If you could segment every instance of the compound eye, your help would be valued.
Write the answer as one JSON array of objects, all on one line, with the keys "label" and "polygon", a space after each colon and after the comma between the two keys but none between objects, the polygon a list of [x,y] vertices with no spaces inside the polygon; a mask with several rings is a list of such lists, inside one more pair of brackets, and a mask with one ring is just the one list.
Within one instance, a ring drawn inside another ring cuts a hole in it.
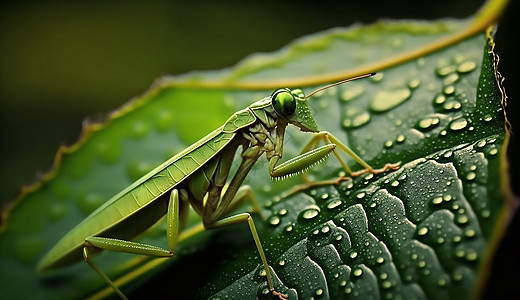
[{"label": "compound eye", "polygon": [[296,101],[293,96],[289,91],[285,90],[279,90],[272,95],[272,105],[276,112],[280,115],[284,117],[289,117],[293,115],[296,109]]}]

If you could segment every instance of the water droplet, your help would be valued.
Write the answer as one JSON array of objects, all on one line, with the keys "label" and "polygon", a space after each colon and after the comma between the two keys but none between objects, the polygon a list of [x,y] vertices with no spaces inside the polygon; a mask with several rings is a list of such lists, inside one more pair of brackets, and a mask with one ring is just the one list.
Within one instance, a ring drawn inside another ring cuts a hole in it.
[{"label": "water droplet", "polygon": [[383,112],[387,111],[396,107],[411,97],[411,91],[407,88],[400,89],[391,91],[382,91],[377,94],[373,100],[370,105],[371,110],[375,112]]},{"label": "water droplet", "polygon": [[445,279],[439,279],[437,283],[438,285],[438,286],[442,287],[446,286],[446,282],[447,283]]},{"label": "water droplet", "polygon": [[127,175],[131,181],[135,181],[140,178],[147,173],[152,170],[153,166],[150,162],[139,160],[133,160],[128,163],[126,169]]},{"label": "water droplet", "polygon": [[419,228],[417,232],[419,236],[423,236],[427,234],[428,232],[428,228],[426,227],[422,227],[420,228]]},{"label": "water droplet", "polygon": [[478,255],[475,251],[471,251],[467,253],[465,258],[467,259],[465,260],[472,261],[476,261],[478,259]]},{"label": "water droplet", "polygon": [[469,172],[466,176],[466,180],[471,181],[473,181],[476,177],[476,173],[472,172]]},{"label": "water droplet", "polygon": [[439,124],[440,120],[439,118],[435,117],[429,117],[421,120],[417,123],[417,127],[422,130],[424,131],[429,130],[435,127]]},{"label": "water droplet", "polygon": [[452,131],[458,131],[464,129],[468,125],[468,121],[465,118],[461,117],[461,118],[453,120],[454,121],[450,122],[449,127]]},{"label": "water droplet", "polygon": [[174,123],[175,119],[171,111],[167,109],[164,109],[157,113],[155,119],[155,125],[156,129],[160,132],[165,132],[171,129],[174,125]]},{"label": "water droplet", "polygon": [[359,193],[355,196],[359,199],[361,199],[365,197],[366,193],[365,192],[361,192]]},{"label": "water droplet", "polygon": [[324,193],[321,197],[321,199],[326,199],[330,196],[329,195],[328,193]]},{"label": "water droplet", "polygon": [[147,123],[140,121],[136,122],[135,122],[131,128],[130,136],[137,139],[144,137],[149,131],[150,127]]},{"label": "water droplet", "polygon": [[470,228],[469,227],[466,231],[465,229],[464,235],[469,238],[471,238],[475,236],[476,234],[475,230]]},{"label": "water droplet", "polygon": [[443,77],[448,75],[456,71],[456,66],[454,65],[445,65],[447,66],[443,66],[436,69],[436,74]]},{"label": "water droplet", "polygon": [[456,257],[460,258],[464,257],[466,253],[465,252],[464,250],[460,249],[456,251],[455,254]]},{"label": "water droplet", "polygon": [[498,150],[497,148],[493,148],[489,150],[488,154],[492,156],[496,155],[497,153],[498,155]]},{"label": "water droplet", "polygon": [[402,143],[403,141],[404,143],[405,137],[404,135],[399,135],[398,137],[397,135],[396,142],[398,143]]},{"label": "water droplet", "polygon": [[280,260],[278,264],[280,265],[278,266],[285,266],[286,263],[285,260]]},{"label": "water droplet", "polygon": [[347,188],[345,189],[352,189],[354,185],[352,181],[349,181],[345,187]]},{"label": "water droplet", "polygon": [[77,202],[76,202],[79,208],[85,215],[89,215],[91,213],[106,201],[106,199],[95,193],[89,193],[81,197],[78,197]]},{"label": "water droplet", "polygon": [[444,84],[446,85],[450,85],[457,82],[459,79],[459,75],[455,73],[452,73],[444,79]]},{"label": "water droplet", "polygon": [[442,237],[438,237],[437,240],[437,244],[442,245],[445,241],[446,240]]},{"label": "water droplet", "polygon": [[434,104],[435,104],[439,105],[444,103],[446,100],[446,99],[445,95],[441,94],[437,95],[434,99]]},{"label": "water droplet", "polygon": [[441,204],[443,202],[443,198],[440,196],[433,198],[432,203],[435,205]]},{"label": "water droplet", "polygon": [[455,272],[453,275],[453,279],[456,281],[461,281],[463,279],[463,275],[461,273]]},{"label": "water droplet", "polygon": [[358,97],[364,92],[364,88],[363,85],[357,85],[351,84],[353,85],[348,86],[348,88],[345,88],[341,95],[341,99],[344,101],[350,101]]},{"label": "water droplet", "polygon": [[451,95],[455,93],[455,87],[451,85],[450,85],[448,86],[447,86],[443,89],[443,93],[446,95]]},{"label": "water droplet", "polygon": [[465,215],[459,215],[456,220],[457,220],[457,223],[462,225],[467,223],[469,220],[467,216]]},{"label": "water droplet", "polygon": [[320,211],[319,208],[320,207],[315,206],[314,207],[304,210],[300,215],[302,219],[308,220],[312,219],[318,216]]},{"label": "water droplet", "polygon": [[272,189],[271,185],[265,184],[267,185],[262,186],[262,191],[267,193],[271,191]]},{"label": "water droplet", "polygon": [[351,251],[349,255],[349,256],[351,259],[355,259],[358,255],[358,252],[356,251]]},{"label": "water droplet", "polygon": [[370,113],[366,111],[363,111],[351,116],[346,116],[343,121],[343,126],[346,128],[357,128],[368,123],[370,121],[371,117]]},{"label": "water droplet", "polygon": [[330,227],[326,225],[322,227],[321,232],[324,233],[328,233],[330,231]]},{"label": "water droplet", "polygon": [[47,217],[51,220],[55,221],[60,219],[66,215],[68,211],[68,207],[67,206],[60,203],[53,203],[47,206]]},{"label": "water droplet", "polygon": [[459,110],[462,106],[462,105],[459,101],[455,100],[449,100],[444,103],[442,107],[445,111],[454,111]]},{"label": "water droplet", "polygon": [[388,141],[385,142],[384,146],[387,148],[389,148],[393,146],[393,141],[388,140]]},{"label": "water droplet", "polygon": [[485,145],[486,147],[486,140],[480,140],[479,142],[478,140],[477,147],[480,148],[484,148]]},{"label": "water droplet", "polygon": [[284,231],[287,232],[291,232],[293,229],[293,225],[289,224],[290,225],[286,225],[284,228]]},{"label": "water droplet", "polygon": [[353,273],[354,276],[358,277],[362,276],[363,272],[364,271],[360,268],[358,268],[354,270]]},{"label": "water droplet", "polygon": [[382,257],[378,257],[376,260],[377,263],[380,264],[384,263],[385,259]]},{"label": "water droplet", "polygon": [[379,82],[384,78],[384,74],[383,72],[379,72],[375,75],[370,77],[370,81],[371,80],[374,82]]},{"label": "water droplet", "polygon": [[286,215],[288,211],[286,210],[288,209],[283,208],[279,210],[278,214],[281,216],[282,216]]},{"label": "water droplet", "polygon": [[388,280],[382,282],[382,287],[385,289],[390,289],[392,287],[392,283]]},{"label": "water droplet", "polygon": [[279,225],[281,220],[280,219],[278,216],[274,216],[272,217],[271,217],[269,222],[272,226],[276,226]]},{"label": "water droplet", "polygon": [[259,276],[264,277],[267,275],[266,270],[263,268],[259,270]]},{"label": "water droplet", "polygon": [[334,200],[333,200],[327,203],[326,207],[331,210],[336,208],[342,204],[343,203],[340,199],[336,199]]},{"label": "water droplet", "polygon": [[118,140],[112,140],[108,141],[99,141],[96,145],[96,152],[98,156],[102,162],[108,165],[113,164],[117,162],[121,154],[121,146]]},{"label": "water droplet", "polygon": [[420,81],[418,79],[414,78],[415,79],[411,79],[408,83],[408,87],[411,89],[415,89],[420,86]]},{"label": "water droplet", "polygon": [[315,295],[319,296],[323,295],[323,289],[319,288],[317,290],[316,288]]},{"label": "water droplet", "polygon": [[462,73],[468,73],[472,71],[476,68],[476,63],[472,61],[465,61],[457,66],[457,72]]}]

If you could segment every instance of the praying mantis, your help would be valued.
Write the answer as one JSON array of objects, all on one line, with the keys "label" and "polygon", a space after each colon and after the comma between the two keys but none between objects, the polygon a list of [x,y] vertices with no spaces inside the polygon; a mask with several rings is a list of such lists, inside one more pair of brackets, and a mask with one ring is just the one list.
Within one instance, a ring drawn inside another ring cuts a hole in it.
[{"label": "praying mantis", "polygon": [[[305,96],[302,90],[285,88],[277,90],[270,96],[255,102],[246,108],[235,112],[222,126],[168,160],[110,199],[65,235],[47,254],[39,263],[38,270],[43,271],[62,267],[84,259],[122,299],[127,298],[92,260],[92,255],[102,250],[106,250],[158,257],[173,257],[180,231],[186,221],[189,205],[201,218],[205,228],[209,229],[247,222],[266,273],[267,282],[271,293],[282,300],[289,297],[275,289],[263,248],[250,213],[241,213],[229,216],[236,205],[249,195],[242,186],[243,181],[257,160],[265,153],[268,163],[269,174],[273,178],[282,178],[302,172],[333,153],[351,177],[369,172],[375,174],[398,168],[399,164],[388,164],[380,169],[374,169],[329,132],[320,131],[309,108],[307,99],[321,90],[353,80],[373,76],[375,72],[336,82]],[[300,155],[278,165],[283,153],[284,133],[289,124],[296,126],[302,131],[312,133],[313,137]],[[162,218],[166,213],[168,249],[131,241],[135,237],[145,231]],[[354,173],[337,152],[337,148],[344,151],[365,169]],[[228,177],[236,153],[241,146],[241,164],[228,182]],[[248,197],[255,211],[261,211],[254,197]],[[322,140],[326,145],[317,147]]]}]

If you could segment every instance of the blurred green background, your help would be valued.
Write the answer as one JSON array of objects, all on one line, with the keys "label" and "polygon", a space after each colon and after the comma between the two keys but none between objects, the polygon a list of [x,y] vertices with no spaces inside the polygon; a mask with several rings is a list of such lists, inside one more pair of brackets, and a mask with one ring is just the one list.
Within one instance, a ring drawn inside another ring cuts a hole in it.
[{"label": "blurred green background", "polygon": [[[463,18],[470,16],[480,8],[483,2],[475,0],[407,1],[269,1],[255,2],[234,0],[220,1],[61,1],[1,1],[0,8],[0,198],[3,203],[16,197],[22,185],[34,181],[37,173],[50,169],[59,144],[70,145],[78,139],[85,116],[99,116],[116,108],[131,98],[144,92],[156,78],[166,74],[180,74],[194,70],[211,70],[232,66],[250,53],[275,51],[296,38],[337,26],[349,26],[358,22],[371,23],[383,18],[398,19],[434,19],[450,17]],[[506,89],[509,96],[509,110],[518,114],[518,38],[517,23],[518,1],[512,0],[501,21],[497,37],[497,52],[501,57],[500,71],[506,78]],[[510,153],[512,179],[517,183],[518,145],[517,137],[513,141]],[[506,236],[505,244],[500,251],[508,251],[518,236],[518,230],[511,230]],[[517,121],[513,119],[514,126],[518,128]]]}]

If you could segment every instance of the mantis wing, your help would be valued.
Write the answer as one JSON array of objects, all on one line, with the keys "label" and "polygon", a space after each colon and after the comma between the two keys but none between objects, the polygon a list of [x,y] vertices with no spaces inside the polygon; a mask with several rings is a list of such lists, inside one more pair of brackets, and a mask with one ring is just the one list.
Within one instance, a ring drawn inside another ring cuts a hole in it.
[{"label": "mantis wing", "polygon": [[[129,239],[145,230],[165,214],[167,209],[165,201],[155,201],[180,183],[200,168],[232,141],[238,129],[245,127],[255,122],[257,117],[247,108],[232,115],[225,124],[168,160],[135,182],[113,197],[65,235],[47,254],[38,265],[38,270],[42,271],[69,264],[82,259],[81,250],[87,237],[100,236]],[[136,221],[131,217],[138,213],[140,218]]]}]

